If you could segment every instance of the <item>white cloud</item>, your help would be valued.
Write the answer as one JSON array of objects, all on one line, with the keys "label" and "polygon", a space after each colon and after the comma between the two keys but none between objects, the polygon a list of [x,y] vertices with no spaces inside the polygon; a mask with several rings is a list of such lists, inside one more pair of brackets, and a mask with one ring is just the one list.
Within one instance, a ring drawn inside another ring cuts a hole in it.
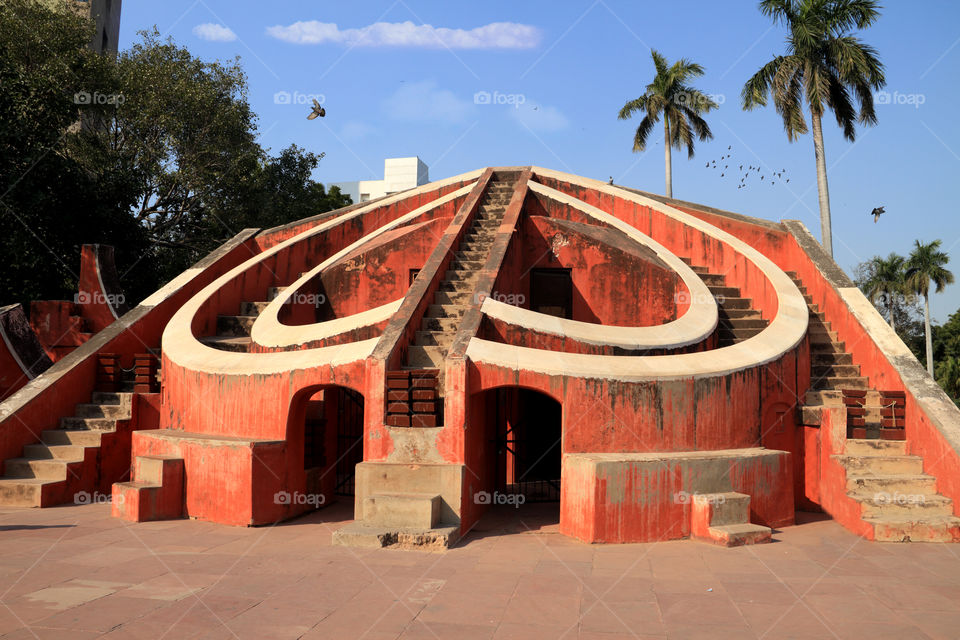
[{"label": "white cloud", "polygon": [[429,80],[421,82],[407,83],[384,101],[384,109],[389,117],[396,120],[412,122],[436,122],[450,124],[462,122],[474,106],[448,90],[438,88],[434,81]]},{"label": "white cloud", "polygon": [[512,117],[519,122],[534,131],[551,132],[565,129],[571,124],[560,110],[552,106],[545,106],[534,103],[526,103],[510,109]]},{"label": "white cloud", "polygon": [[204,23],[194,27],[192,31],[195,36],[205,40],[219,42],[228,42],[237,40],[237,36],[229,27],[214,23]]},{"label": "white cloud", "polygon": [[353,28],[340,29],[335,23],[325,23],[317,21],[301,21],[285,26],[279,25],[267,28],[267,34],[277,39],[296,44],[315,44],[332,43],[371,47],[382,46],[469,49],[529,49],[537,46],[541,38],[540,30],[533,26],[509,22],[492,23],[469,30],[440,27],[425,24],[417,25],[412,22],[392,23],[378,22],[361,29]]}]

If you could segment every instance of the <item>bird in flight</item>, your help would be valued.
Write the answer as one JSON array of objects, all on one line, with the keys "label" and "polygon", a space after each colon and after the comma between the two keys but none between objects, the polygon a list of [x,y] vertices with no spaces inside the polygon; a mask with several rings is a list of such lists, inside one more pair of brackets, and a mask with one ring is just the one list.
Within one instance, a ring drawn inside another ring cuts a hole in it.
[{"label": "bird in flight", "polygon": [[879,207],[875,207],[870,214],[874,217],[874,222],[877,223],[881,214],[885,213],[885,209],[884,205]]},{"label": "bird in flight", "polygon": [[325,117],[325,110],[316,99],[313,99],[313,105],[311,113],[307,117],[308,120],[313,120],[319,117]]}]

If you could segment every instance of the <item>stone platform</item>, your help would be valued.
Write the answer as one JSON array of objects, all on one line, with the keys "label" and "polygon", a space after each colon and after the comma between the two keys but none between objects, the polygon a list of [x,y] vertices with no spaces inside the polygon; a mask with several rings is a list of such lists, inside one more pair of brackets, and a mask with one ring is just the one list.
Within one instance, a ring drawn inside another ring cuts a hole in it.
[{"label": "stone platform", "polygon": [[558,533],[558,505],[528,505],[518,510],[506,507],[491,510],[452,550],[435,552],[332,547],[332,532],[350,523],[353,505],[343,502],[273,527],[237,528],[191,520],[133,523],[110,517],[109,503],[45,509],[0,508],[0,634],[4,638],[142,639],[175,638],[431,639],[442,638],[613,640],[631,638],[954,638],[960,625],[960,557],[953,546],[942,544],[892,544],[867,542],[821,516],[798,514],[798,525],[775,531],[773,544],[728,549],[693,541],[588,546]]}]

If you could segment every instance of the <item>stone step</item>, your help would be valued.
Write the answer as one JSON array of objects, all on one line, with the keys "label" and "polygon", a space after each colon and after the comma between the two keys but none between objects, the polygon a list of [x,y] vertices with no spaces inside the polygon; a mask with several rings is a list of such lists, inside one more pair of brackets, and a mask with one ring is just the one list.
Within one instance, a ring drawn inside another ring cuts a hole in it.
[{"label": "stone step", "polygon": [[241,337],[229,336],[209,336],[199,338],[200,342],[210,347],[226,351],[237,352],[249,352],[252,345],[252,339],[248,336]]},{"label": "stone step", "polygon": [[417,331],[415,335],[415,344],[422,346],[441,346],[448,349],[453,340],[455,333],[451,332],[433,331]]},{"label": "stone step", "polygon": [[449,281],[461,281],[466,280],[475,281],[479,276],[479,270],[463,269],[458,269],[455,268],[449,269],[445,272],[444,280]]},{"label": "stone step", "polygon": [[838,353],[824,352],[811,352],[811,363],[813,366],[822,365],[832,365],[853,364],[852,354],[848,353]]},{"label": "stone step", "polygon": [[752,299],[739,297],[725,297],[722,301],[717,303],[725,310],[740,309],[751,309]]},{"label": "stone step", "polygon": [[721,287],[725,285],[725,278],[723,275],[711,273],[700,273],[699,276],[702,281],[709,287],[714,286]]},{"label": "stone step", "polygon": [[74,416],[61,418],[60,425],[60,429],[84,429],[108,432],[116,431],[119,421],[111,418],[89,418]]},{"label": "stone step", "polygon": [[428,306],[427,317],[438,318],[461,318],[464,312],[465,307],[460,306],[432,304]]},{"label": "stone step", "polygon": [[709,530],[711,536],[716,543],[729,547],[766,543],[771,541],[772,530],[767,526],[749,523],[711,526]]},{"label": "stone step", "polygon": [[767,321],[759,317],[755,318],[747,318],[721,319],[721,324],[732,329],[762,329],[769,325]]},{"label": "stone step", "polygon": [[75,408],[75,415],[79,417],[122,419],[130,419],[132,416],[132,411],[130,405],[96,404],[78,404]]},{"label": "stone step", "polygon": [[907,443],[904,441],[891,441],[875,439],[846,439],[845,454],[852,456],[902,456],[907,455]]},{"label": "stone step", "polygon": [[459,250],[466,252],[474,251],[479,252],[485,252],[489,249],[490,241],[474,241],[462,240],[459,245]]},{"label": "stone step", "polygon": [[728,330],[729,334],[738,340],[742,340],[750,338],[760,333],[763,329],[763,327],[758,328],[735,328]]},{"label": "stone step", "polygon": [[911,475],[923,474],[923,460],[920,456],[902,455],[875,455],[859,456],[846,454],[831,456],[846,468],[848,472],[858,475],[894,475],[898,474]]},{"label": "stone step", "polygon": [[949,516],[914,517],[908,516],[895,517],[889,516],[872,516],[863,518],[865,522],[872,524],[874,528],[874,540],[882,542],[955,542],[960,541],[960,518]]},{"label": "stone step", "polygon": [[125,405],[129,407],[132,403],[133,393],[129,392],[94,392],[92,395],[92,403],[100,405]]},{"label": "stone step", "polygon": [[24,446],[23,453],[23,458],[38,460],[46,459],[69,460],[82,460],[84,456],[84,451],[85,447],[71,444],[56,445],[40,444],[29,444]]},{"label": "stone step", "polygon": [[836,341],[815,342],[811,341],[810,345],[811,353],[845,353],[845,343]]},{"label": "stone step", "polygon": [[838,342],[838,336],[836,332],[812,327],[808,330],[812,344],[813,343]]},{"label": "stone step", "polygon": [[470,279],[460,280],[445,280],[440,283],[439,288],[440,291],[448,291],[472,293],[476,285],[475,277]]},{"label": "stone step", "polygon": [[458,270],[480,270],[483,266],[483,261],[477,260],[461,260],[456,258],[450,262],[450,268]]},{"label": "stone step", "polygon": [[460,324],[460,317],[424,317],[421,324],[422,330],[432,332],[455,332]]},{"label": "stone step", "polygon": [[407,360],[408,366],[424,368],[440,368],[443,364],[446,352],[445,348],[437,346],[428,346],[412,345],[408,347],[407,356]]},{"label": "stone step", "polygon": [[849,493],[849,497],[861,504],[861,514],[864,519],[872,516],[877,517],[915,517],[926,518],[932,516],[953,516],[952,499],[938,494],[903,494]]},{"label": "stone step", "polygon": [[761,313],[755,309],[747,308],[727,308],[721,306],[719,310],[719,318],[726,318],[731,320],[736,319],[761,319]]},{"label": "stone step", "polygon": [[270,287],[267,291],[267,300],[272,301],[278,297],[287,287]]},{"label": "stone step", "polygon": [[94,431],[86,429],[52,429],[41,432],[41,438],[44,443],[49,446],[73,445],[81,447],[93,447],[100,446],[103,433],[103,431]]},{"label": "stone step", "polygon": [[223,336],[236,336],[238,337],[249,336],[257,316],[237,316],[219,315],[217,319],[217,334]]},{"label": "stone step", "polygon": [[720,286],[707,286],[713,296],[717,298],[740,298],[740,289],[736,287]]},{"label": "stone step", "polygon": [[455,257],[461,260],[466,261],[476,261],[485,262],[487,255],[485,252],[475,251],[458,251],[455,253]]},{"label": "stone step", "polygon": [[464,306],[470,304],[472,295],[471,291],[446,291],[438,290],[435,294],[435,304],[440,305],[447,305]]},{"label": "stone step", "polygon": [[13,458],[5,461],[4,470],[5,478],[14,479],[31,478],[60,481],[66,480],[68,471],[68,465],[72,463],[82,463],[83,459],[43,459]]},{"label": "stone step", "polygon": [[57,501],[54,496],[63,492],[66,483],[61,480],[45,480],[30,478],[14,479],[0,478],[0,505],[14,507],[42,507]]},{"label": "stone step", "polygon": [[891,493],[898,492],[915,495],[936,493],[936,479],[932,476],[923,474],[861,475],[848,473],[846,479],[848,492],[863,493]]},{"label": "stone step", "polygon": [[867,379],[862,377],[841,377],[827,376],[817,380],[815,385],[817,389],[839,389],[864,390],[868,389]]},{"label": "stone step", "polygon": [[362,504],[363,523],[370,526],[409,528],[429,530],[438,525],[442,500],[440,494],[400,493],[381,493],[371,495],[364,498]]},{"label": "stone step", "polygon": [[840,377],[851,377],[855,378],[860,376],[860,369],[859,365],[847,364],[813,364],[812,369],[812,375],[817,378],[833,376]]},{"label": "stone step", "polygon": [[242,302],[240,306],[240,316],[258,316],[270,303],[266,301],[256,301],[254,302]]}]

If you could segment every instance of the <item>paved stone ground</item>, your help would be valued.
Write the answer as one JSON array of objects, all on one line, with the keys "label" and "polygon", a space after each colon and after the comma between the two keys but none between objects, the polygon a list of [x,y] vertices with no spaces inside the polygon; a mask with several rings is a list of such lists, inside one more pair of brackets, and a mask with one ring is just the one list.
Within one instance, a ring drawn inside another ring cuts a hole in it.
[{"label": "paved stone ground", "polygon": [[352,516],[348,504],[339,504],[279,526],[244,529],[187,520],[130,525],[109,517],[109,505],[97,504],[37,510],[0,509],[0,633],[3,638],[237,638],[494,639],[549,638],[612,640],[623,638],[960,638],[960,546],[870,543],[856,538],[831,521],[808,516],[805,523],[776,533],[773,544],[727,550],[689,541],[592,547],[566,538],[556,531],[557,505],[535,505],[492,512],[459,547],[446,553],[330,547],[330,533]]}]

